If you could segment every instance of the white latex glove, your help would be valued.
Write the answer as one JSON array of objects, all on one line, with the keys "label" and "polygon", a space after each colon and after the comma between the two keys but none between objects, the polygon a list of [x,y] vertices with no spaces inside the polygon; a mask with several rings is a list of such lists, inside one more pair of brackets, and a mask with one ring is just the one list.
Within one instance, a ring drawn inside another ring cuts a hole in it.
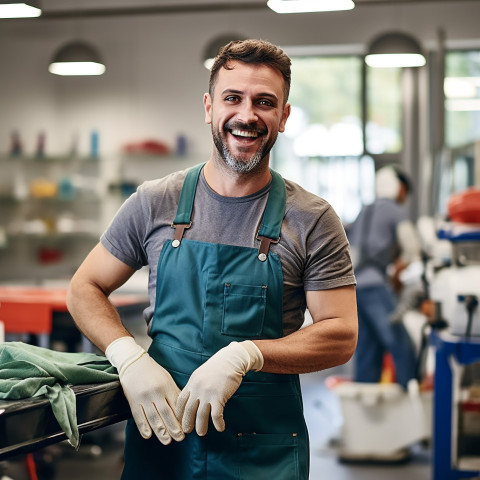
[{"label": "white latex glove", "polygon": [[132,337],[126,336],[113,341],[107,348],[105,354],[110,363],[117,368],[121,384],[131,409],[134,420],[142,437],[146,439],[151,437],[153,431],[161,443],[167,445],[173,440],[182,441],[185,436],[180,424],[175,415],[174,410],[178,395],[180,391],[170,374],[152,358],[148,354]]},{"label": "white latex glove", "polygon": [[223,413],[225,404],[236,391],[240,385],[245,374],[251,370],[261,370],[264,362],[262,353],[252,341],[244,341],[240,343],[233,342],[220,350],[193,372],[187,384],[178,397],[176,412],[178,418],[182,418],[182,426],[185,433],[190,433],[195,426],[198,435],[203,436],[207,433],[210,414],[214,425],[217,431],[221,432],[225,430],[225,424]]}]

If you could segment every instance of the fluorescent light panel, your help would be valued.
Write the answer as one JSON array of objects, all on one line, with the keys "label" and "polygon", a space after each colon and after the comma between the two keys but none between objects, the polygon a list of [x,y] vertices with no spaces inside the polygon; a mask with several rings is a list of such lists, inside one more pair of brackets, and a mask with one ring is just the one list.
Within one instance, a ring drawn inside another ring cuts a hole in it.
[{"label": "fluorescent light panel", "polygon": [[28,5],[24,3],[8,3],[6,4],[0,4],[0,18],[28,18],[37,17],[41,15],[41,9]]},{"label": "fluorescent light panel", "polygon": [[419,67],[425,65],[426,61],[424,56],[420,54],[400,54],[382,54],[366,55],[365,61],[368,66],[376,68],[410,67]]},{"label": "fluorescent light panel", "polygon": [[106,67],[102,64],[94,62],[57,62],[49,65],[49,72],[53,74],[64,76],[89,76],[102,75],[105,71]]},{"label": "fluorescent light panel", "polygon": [[268,7],[274,11],[281,14],[288,13],[319,12],[349,10],[354,8],[355,4],[352,0],[269,0],[267,3]]},{"label": "fluorescent light panel", "polygon": [[56,52],[49,66],[49,72],[57,75],[68,76],[81,76],[102,75],[105,71],[105,65],[95,47],[87,43],[76,40],[65,44]]}]

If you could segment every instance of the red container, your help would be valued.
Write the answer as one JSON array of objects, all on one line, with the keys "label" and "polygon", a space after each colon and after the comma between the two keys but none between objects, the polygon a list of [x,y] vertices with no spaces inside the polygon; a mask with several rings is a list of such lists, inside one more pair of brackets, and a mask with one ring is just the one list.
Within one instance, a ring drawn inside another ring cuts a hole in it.
[{"label": "red container", "polygon": [[461,223],[480,223],[480,188],[476,187],[471,187],[464,191],[451,196],[448,203],[448,216],[451,221]]}]

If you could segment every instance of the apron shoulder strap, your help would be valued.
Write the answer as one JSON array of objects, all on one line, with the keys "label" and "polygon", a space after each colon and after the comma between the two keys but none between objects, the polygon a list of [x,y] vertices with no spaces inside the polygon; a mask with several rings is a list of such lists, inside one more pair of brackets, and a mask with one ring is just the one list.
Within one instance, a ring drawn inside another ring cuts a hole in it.
[{"label": "apron shoulder strap", "polygon": [[185,229],[190,228],[195,194],[199,176],[204,163],[202,163],[190,168],[187,172],[183,185],[180,196],[176,214],[172,226],[175,230],[172,246],[176,248],[180,245]]},{"label": "apron shoulder strap", "polygon": [[258,237],[263,236],[278,241],[280,235],[281,227],[285,213],[286,203],[286,189],[284,180],[280,174],[270,169],[272,176],[272,183],[263,217],[259,228]]},{"label": "apron shoulder strap", "polygon": [[[286,206],[286,189],[284,180],[280,174],[270,169],[272,176],[272,182],[265,210],[260,226],[257,237],[261,242],[259,250],[259,259],[263,261],[267,258],[268,251],[271,243],[278,243]],[[172,244],[175,248],[179,246],[183,236],[184,230],[190,227],[195,194],[199,176],[204,164],[203,163],[190,168],[187,172],[181,192],[175,218],[171,226],[175,229],[174,239]]]},{"label": "apron shoulder strap", "polygon": [[261,261],[266,261],[271,243],[278,243],[280,238],[281,227],[285,213],[286,205],[286,188],[285,183],[281,175],[273,170],[270,170],[272,177],[272,183],[263,217],[260,226],[257,237],[261,242],[258,251],[258,259]]},{"label": "apron shoulder strap", "polygon": [[203,163],[190,168],[187,172],[181,192],[176,214],[173,225],[190,224],[197,184],[200,173],[205,163]]}]

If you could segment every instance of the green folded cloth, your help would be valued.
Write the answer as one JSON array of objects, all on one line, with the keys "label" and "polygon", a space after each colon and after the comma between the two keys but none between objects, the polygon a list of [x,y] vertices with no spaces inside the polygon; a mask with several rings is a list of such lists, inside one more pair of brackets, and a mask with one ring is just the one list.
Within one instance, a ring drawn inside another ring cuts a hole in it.
[{"label": "green folded cloth", "polygon": [[50,402],[54,415],[69,441],[77,449],[79,445],[79,435],[76,414],[76,401],[74,393],[70,387],[74,385],[111,382],[118,379],[117,371],[104,356],[88,353],[76,353],[60,352],[19,342],[0,342],[0,399],[11,400],[17,400],[45,395]]}]

